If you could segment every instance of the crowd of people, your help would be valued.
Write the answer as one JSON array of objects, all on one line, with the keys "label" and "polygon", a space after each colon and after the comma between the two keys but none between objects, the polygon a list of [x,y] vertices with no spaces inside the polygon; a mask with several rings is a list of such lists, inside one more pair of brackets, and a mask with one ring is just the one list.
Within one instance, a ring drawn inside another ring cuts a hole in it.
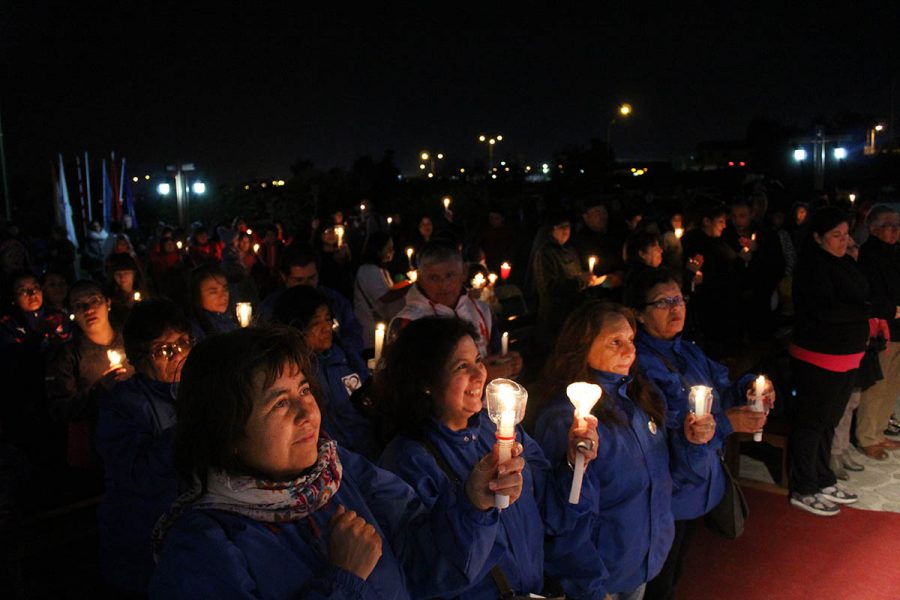
[{"label": "crowd of people", "polygon": [[[59,228],[44,240],[7,223],[0,242],[4,313],[0,321],[4,397],[0,414],[0,530],[13,531],[26,515],[84,498],[98,498],[99,570],[113,598],[507,598],[528,596],[631,600],[673,598],[696,532],[723,503],[731,480],[722,458],[729,435],[764,433],[768,418],[784,420],[790,433],[790,504],[813,515],[832,516],[858,497],[844,481],[865,467],[848,451],[853,444],[870,460],[884,460],[900,446],[900,427],[894,415],[900,383],[900,214],[893,205],[823,198],[770,209],[764,190],[722,201],[705,195],[663,210],[648,202],[617,203],[599,196],[547,207],[533,228],[498,206],[488,207],[484,227],[473,233],[454,225],[454,213],[413,216],[411,232],[366,204],[345,220],[342,210],[318,216],[302,229],[247,221],[138,230],[132,221],[90,226],[80,254]],[[487,410],[484,387],[494,380],[528,390],[527,409],[511,438]],[[595,384],[601,397],[589,416],[577,416],[566,387],[575,381]],[[587,463],[579,498],[570,498],[576,464]],[[699,409],[692,388],[709,388],[709,405]],[[65,490],[48,489],[51,477]]]}]

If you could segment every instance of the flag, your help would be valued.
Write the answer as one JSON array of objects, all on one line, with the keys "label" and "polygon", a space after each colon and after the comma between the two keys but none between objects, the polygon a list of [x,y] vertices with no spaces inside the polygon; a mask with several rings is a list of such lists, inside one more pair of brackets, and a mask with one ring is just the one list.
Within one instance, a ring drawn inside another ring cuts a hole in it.
[{"label": "flag", "polygon": [[87,225],[88,227],[93,219],[90,177],[89,159],[88,154],[85,150],[84,157],[84,165],[85,187],[86,197],[87,219]]},{"label": "flag", "polygon": [[113,193],[107,171],[106,160],[102,159],[102,166],[103,214],[103,221],[104,229],[108,231],[110,223],[112,219],[112,211]]},{"label": "flag", "polygon": [[73,214],[66,183],[64,167],[62,155],[58,154],[58,177],[56,177],[57,200],[56,203],[56,224],[65,227],[67,232],[67,236],[74,246],[78,249],[78,240],[75,230],[73,220]]},{"label": "flag", "polygon": [[132,227],[137,229],[138,225],[136,217],[134,203],[134,191],[130,181],[126,180],[124,181],[125,193],[125,213],[131,217],[132,221]]},{"label": "flag", "polygon": [[125,211],[124,202],[125,192],[124,188],[125,178],[125,166],[126,160],[123,156],[120,163],[120,173],[118,181],[115,186],[117,203],[116,206],[116,219],[121,220]]}]

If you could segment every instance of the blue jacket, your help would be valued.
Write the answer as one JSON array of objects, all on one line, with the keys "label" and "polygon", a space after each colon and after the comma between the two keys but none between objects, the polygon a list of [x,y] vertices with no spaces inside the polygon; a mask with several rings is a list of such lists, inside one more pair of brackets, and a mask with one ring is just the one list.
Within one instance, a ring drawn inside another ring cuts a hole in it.
[{"label": "blue jacket", "polygon": [[[443,497],[429,513],[411,488],[398,477],[371,464],[362,457],[338,447],[343,470],[340,487],[330,503],[303,520],[280,523],[267,523],[221,510],[189,510],[179,518],[167,536],[151,588],[150,598],[178,600],[250,598],[259,599],[402,599],[438,596],[468,584],[476,572],[480,572],[498,533],[498,510],[477,511],[461,491]],[[381,557],[367,581],[328,563],[329,521],[339,504],[357,513],[376,528],[383,541]]]},{"label": "blue jacket", "polygon": [[238,323],[234,313],[230,311],[219,313],[208,311],[204,311],[205,315],[212,326],[213,331],[207,332],[204,330],[197,319],[193,317],[191,318],[192,334],[197,342],[210,335],[229,332],[238,328]]},{"label": "blue jacket", "polygon": [[[584,480],[597,490],[591,495],[589,512],[578,529],[585,540],[549,539],[546,571],[560,580],[568,597],[602,599],[605,595],[633,590],[659,573],[669,552],[674,534],[674,522],[671,510],[672,483],[668,465],[669,458],[664,427],[650,426],[650,417],[628,398],[626,391],[630,378],[615,374],[591,370],[592,379],[604,389],[600,402],[619,418],[622,424],[600,422],[598,426],[599,442],[597,459],[588,465]],[[568,433],[575,409],[564,393],[549,402],[536,421],[535,436],[551,461],[565,461]],[[591,552],[584,551],[585,543],[592,548]]]},{"label": "blue jacket", "polygon": [[[569,509],[567,499],[572,477],[567,465],[555,475],[540,448],[519,426],[516,435],[524,447],[525,468],[522,495],[508,508],[500,512],[500,528],[490,558],[475,579],[475,584],[446,595],[472,599],[496,600],[500,592],[490,573],[494,565],[500,565],[511,587],[519,593],[541,592],[543,585],[545,518],[550,522],[546,530],[564,534],[577,524],[576,508]],[[432,455],[420,442],[400,435],[389,443],[379,461],[382,466],[396,473],[414,488],[426,506],[433,507],[443,495],[455,493],[458,486],[451,481]],[[470,419],[468,428],[455,432],[435,419],[430,420],[423,432],[439,451],[459,480],[464,483],[477,462],[491,452],[496,440],[496,426],[483,411]]]},{"label": "blue jacket", "polygon": [[368,371],[357,371],[351,365],[341,347],[335,344],[328,351],[316,354],[316,380],[323,393],[320,403],[322,408],[323,420],[322,428],[342,447],[363,455],[373,461],[377,458],[377,446],[375,442],[373,425],[350,403],[350,394],[368,379]]},{"label": "blue jacket", "polygon": [[174,387],[170,384],[153,380],[137,373],[131,379],[119,383],[101,400],[97,430],[97,448],[105,466],[106,492],[98,510],[98,521],[100,537],[100,568],[105,577],[119,588],[139,592],[145,592],[153,569],[150,536],[156,521],[171,505],[178,493],[177,477],[172,461],[172,445],[175,429]]},{"label": "blue jacket", "polygon": [[[727,480],[718,456],[726,438],[734,431],[723,410],[746,403],[740,390],[746,389],[754,375],[746,375],[734,384],[729,380],[727,368],[708,358],[696,344],[683,340],[680,335],[672,340],[656,339],[641,328],[636,337],[637,361],[644,374],[653,381],[665,398],[667,406],[667,422],[673,490],[672,509],[676,520],[692,519],[706,514],[719,503],[724,494]],[[704,385],[714,388],[712,413],[716,421],[716,431],[712,440],[701,446],[687,442],[682,425],[689,411],[688,397],[690,389],[685,387],[684,382],[690,385]],[[684,379],[667,368],[659,354],[663,355],[673,367],[680,371]]]}]

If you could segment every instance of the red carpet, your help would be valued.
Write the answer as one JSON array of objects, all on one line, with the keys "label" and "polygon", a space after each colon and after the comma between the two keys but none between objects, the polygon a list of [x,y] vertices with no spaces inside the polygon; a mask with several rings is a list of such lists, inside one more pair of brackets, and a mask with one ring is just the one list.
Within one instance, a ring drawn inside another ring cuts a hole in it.
[{"label": "red carpet", "polygon": [[762,600],[826,598],[830,600],[900,600],[900,514],[844,508],[838,516],[826,518],[815,516],[790,506],[786,496],[745,488],[751,512],[743,536],[736,540],[725,540],[702,527],[691,547],[686,571],[679,584],[678,600]]}]

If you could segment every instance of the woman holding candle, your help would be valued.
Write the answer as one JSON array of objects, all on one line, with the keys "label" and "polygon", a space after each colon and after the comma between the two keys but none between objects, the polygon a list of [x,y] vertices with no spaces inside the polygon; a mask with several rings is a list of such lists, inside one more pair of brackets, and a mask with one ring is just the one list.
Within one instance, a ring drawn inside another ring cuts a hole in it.
[{"label": "woman holding candle", "polygon": [[192,333],[197,340],[202,340],[205,336],[231,331],[237,328],[238,324],[235,313],[231,310],[229,285],[225,273],[217,266],[207,265],[195,269],[191,274],[191,311]]},{"label": "woman holding candle", "polygon": [[[729,378],[727,368],[711,359],[696,345],[681,338],[686,312],[679,281],[666,269],[645,272],[629,281],[624,294],[625,301],[634,309],[639,328],[635,340],[638,365],[663,395],[666,405],[666,425],[670,458],[669,466],[673,483],[672,510],[675,521],[674,541],[662,570],[647,586],[646,599],[672,598],[686,559],[690,543],[701,522],[700,518],[715,508],[724,497],[728,481],[719,457],[727,436],[734,431],[752,433],[760,432],[765,422],[765,413],[755,412],[746,403],[755,396],[755,374],[747,374],[734,383]],[[701,411],[692,409],[689,395],[695,386],[706,386],[712,393],[711,412],[700,418]],[[760,387],[764,397],[774,398],[770,381],[763,377]]]},{"label": "woman holding candle", "polygon": [[353,298],[353,288],[352,257],[350,244],[345,239],[339,247],[334,224],[323,222],[316,231],[314,248],[319,272],[319,277],[321,284],[338,291],[346,298]]},{"label": "woman holding candle", "polygon": [[67,302],[76,326],[72,342],[61,346],[48,361],[46,376],[47,401],[51,416],[58,421],[67,424],[67,462],[70,466],[86,468],[99,464],[93,455],[92,438],[96,423],[100,399],[118,382],[126,379],[133,374],[133,368],[118,361],[110,361],[109,351],[117,352],[124,359],[124,347],[120,329],[113,326],[110,321],[111,301],[103,293],[99,285],[92,281],[83,280],[74,283],[69,292]]},{"label": "woman holding candle", "polygon": [[363,251],[361,264],[357,272],[354,288],[354,312],[361,325],[365,351],[371,350],[374,346],[375,330],[376,321],[387,323],[404,307],[404,301],[401,295],[391,294],[394,284],[388,268],[394,257],[394,242],[390,235],[382,232],[375,232],[370,236]]},{"label": "woman holding candle", "polygon": [[870,298],[870,286],[864,274],[847,252],[850,239],[847,215],[835,207],[822,207],[809,217],[811,235],[802,246],[793,278],[793,294],[796,318],[793,340],[788,349],[796,388],[796,403],[791,413],[791,504],[816,515],[831,516],[839,513],[839,505],[857,502],[856,495],[838,484],[829,464],[834,431],[840,420],[857,380],[857,373],[870,336],[870,317],[875,317]]},{"label": "woman holding candle", "polygon": [[591,463],[584,475],[584,486],[596,490],[589,498],[589,517],[581,528],[588,550],[583,547],[572,548],[564,539],[549,541],[547,571],[560,579],[568,597],[603,598],[606,593],[618,600],[639,600],[646,585],[661,569],[672,542],[674,530],[671,502],[672,481],[669,470],[669,454],[666,441],[665,407],[654,388],[636,369],[634,340],[636,324],[630,311],[616,304],[593,300],[578,307],[567,319],[535,390],[538,403],[534,430],[546,456],[555,464],[565,466],[575,408],[565,392],[568,384],[582,381],[600,385],[603,395],[591,412],[598,419],[599,448],[596,461]]},{"label": "woman holding candle", "polygon": [[[476,333],[467,322],[455,318],[427,317],[410,323],[387,349],[382,368],[376,373],[371,392],[374,404],[380,416],[384,439],[390,440],[379,463],[399,475],[414,487],[427,507],[436,506],[442,497],[453,492],[486,455],[491,455],[499,435],[508,427],[510,435],[518,441],[512,455],[524,457],[500,466],[500,473],[514,474],[522,483],[523,494],[509,494],[509,507],[501,512],[501,527],[490,553],[490,559],[468,585],[456,589],[449,597],[494,599],[507,590],[498,588],[494,567],[499,567],[510,588],[520,594],[540,592],[543,586],[543,541],[545,533],[563,534],[573,525],[584,508],[565,503],[573,476],[565,465],[553,473],[538,445],[515,424],[515,399],[509,397],[497,425],[489,419],[482,397],[487,375],[475,342]],[[592,421],[570,431],[569,456],[574,460],[576,442],[586,440],[591,447],[586,453],[589,461],[596,456],[596,433]]]},{"label": "woman holding candle", "polygon": [[160,298],[135,304],[123,329],[124,347],[128,362],[135,368],[135,375],[128,380],[118,384],[101,400],[97,430],[97,448],[103,461],[106,478],[106,493],[98,510],[101,575],[120,592],[146,593],[153,566],[149,539],[153,525],[177,496],[177,478],[172,462],[172,442],[175,430],[175,393],[184,361],[191,349],[190,324],[173,301]]},{"label": "woman holding candle", "polygon": [[[465,584],[482,568],[498,529],[499,515],[492,505],[495,488],[518,496],[522,480],[514,474],[497,479],[495,459],[491,456],[478,465],[463,486],[442,497],[429,512],[407,484],[321,434],[317,392],[309,358],[300,336],[294,331],[247,328],[207,340],[197,348],[187,363],[178,398],[179,429],[175,442],[175,462],[184,480],[193,485],[160,523],[154,536],[160,555],[150,597],[172,600],[202,597],[279,599],[339,597],[397,599],[442,596]],[[508,466],[521,469],[521,458]]]},{"label": "woman holding candle", "polygon": [[107,278],[104,286],[105,294],[111,301],[111,319],[118,327],[123,324],[134,302],[148,299],[150,296],[144,284],[140,268],[132,256],[126,253],[112,254],[107,261]]},{"label": "woman holding candle", "polygon": [[373,461],[378,457],[371,423],[350,402],[350,395],[362,386],[368,378],[368,372],[357,367],[364,364],[358,356],[350,357],[351,351],[334,342],[333,316],[327,296],[314,288],[306,286],[296,286],[287,290],[279,297],[273,312],[274,321],[291,327],[301,332],[307,348],[314,356],[315,380],[321,392],[320,397],[323,419],[323,428],[329,436],[343,447],[363,455]]}]

